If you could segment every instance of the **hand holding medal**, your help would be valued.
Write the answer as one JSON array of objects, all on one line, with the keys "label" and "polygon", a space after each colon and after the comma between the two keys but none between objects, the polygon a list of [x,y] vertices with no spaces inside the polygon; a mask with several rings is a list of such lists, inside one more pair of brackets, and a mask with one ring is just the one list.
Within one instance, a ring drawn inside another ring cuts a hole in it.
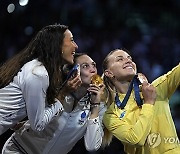
[{"label": "hand holding medal", "polygon": [[138,77],[137,77],[138,79],[141,83],[140,87],[140,91],[142,91],[143,98],[144,102],[144,104],[150,104],[154,105],[156,98],[156,91],[155,87],[152,87],[154,86],[150,84],[147,79],[142,73],[138,73]]},{"label": "hand holding medal", "polygon": [[141,84],[145,82],[148,83],[148,81],[144,74],[140,73],[138,73],[138,77],[137,77],[139,80]]},{"label": "hand holding medal", "polygon": [[94,107],[99,106],[101,98],[102,92],[103,94],[104,89],[105,85],[104,87],[103,81],[101,77],[98,75],[96,74],[92,76],[91,79],[91,83],[89,88],[88,89],[89,93],[90,91],[91,97],[91,107]]}]

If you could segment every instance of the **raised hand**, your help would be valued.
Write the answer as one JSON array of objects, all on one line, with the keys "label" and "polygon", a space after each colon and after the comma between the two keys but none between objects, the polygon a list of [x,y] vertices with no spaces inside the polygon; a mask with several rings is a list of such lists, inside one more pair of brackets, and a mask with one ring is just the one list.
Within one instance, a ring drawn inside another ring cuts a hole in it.
[{"label": "raised hand", "polygon": [[144,82],[142,84],[142,93],[144,100],[144,104],[150,104],[154,105],[156,98],[156,91],[155,87],[153,87],[150,83]]},{"label": "raised hand", "polygon": [[69,79],[65,85],[62,89],[57,97],[62,103],[65,97],[66,96],[72,92],[73,92],[79,88],[77,87],[80,87],[82,83],[81,78],[79,73],[76,74],[76,75]]},{"label": "raised hand", "polygon": [[98,86],[99,85],[94,84],[90,84],[90,86],[87,90],[91,93],[91,104],[98,103],[100,103],[101,97],[104,91],[105,86],[102,82],[102,84]]}]

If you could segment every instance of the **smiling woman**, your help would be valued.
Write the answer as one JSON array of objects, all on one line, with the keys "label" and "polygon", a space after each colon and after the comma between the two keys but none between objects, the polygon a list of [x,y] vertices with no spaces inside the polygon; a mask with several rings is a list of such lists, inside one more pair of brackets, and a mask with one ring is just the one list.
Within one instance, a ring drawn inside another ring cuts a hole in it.
[{"label": "smiling woman", "polygon": [[63,60],[67,62],[68,63],[72,64],[75,62],[73,61],[74,57],[75,51],[78,47],[76,43],[74,42],[73,37],[73,36],[70,30],[66,30],[64,34],[65,36],[63,42],[62,50],[62,54]]},{"label": "smiling woman", "polygon": [[[139,79],[143,82],[142,85],[138,85],[137,75],[136,66],[129,54],[123,50],[118,49],[109,53],[106,57],[103,63],[104,75],[104,81],[108,90],[109,94],[108,103],[108,108],[104,115],[103,121],[105,125],[108,130],[106,135],[111,132],[112,134],[124,144],[124,148],[125,152],[129,154],[133,154],[137,153],[139,154],[160,153],[171,153],[176,154],[180,153],[180,146],[176,143],[169,143],[162,141],[160,144],[160,138],[166,138],[168,137],[177,138],[176,129],[175,131],[174,123],[171,116],[169,106],[169,99],[180,84],[180,64],[164,75],[159,77],[150,84],[146,78],[141,74],[139,74]],[[152,139],[156,139],[157,143],[153,142]],[[138,103],[140,99],[141,103]]]},{"label": "smiling woman", "polygon": [[97,75],[97,71],[95,62],[87,55],[78,53],[80,54],[75,54],[74,59],[76,65],[79,64],[80,68],[80,73],[75,73],[69,80],[66,84],[72,84],[72,80],[75,84],[78,82],[77,77],[81,77],[82,83],[77,89],[66,95],[64,101],[61,101],[63,108],[46,127],[45,129],[40,132],[37,132],[30,127],[30,122],[28,121],[18,130],[17,130],[5,144],[3,149],[2,154],[17,153],[42,154],[57,154],[55,153],[67,154],[82,137],[84,137],[85,148],[89,151],[93,151],[99,149],[101,145],[102,141],[103,134],[102,120],[103,114],[106,109],[105,104],[101,98],[104,89],[104,85],[102,82],[99,84],[91,84],[91,78],[93,75]]},{"label": "smiling woman", "polygon": [[73,36],[68,27],[64,25],[54,24],[42,28],[26,47],[18,54],[5,63],[4,65],[0,67],[0,130],[0,134],[4,133],[7,129],[12,128],[20,121],[26,117],[28,117],[31,128],[36,131],[42,131],[45,127],[62,108],[62,105],[58,99],[60,94],[59,87],[61,86],[63,77],[61,69],[64,64],[73,64],[74,54],[75,51],[78,47],[73,40]]},{"label": "smiling woman", "polygon": [[105,71],[105,74],[109,76],[111,79],[112,77],[116,80],[113,81],[130,80],[131,80],[134,75],[135,75],[137,71],[136,69],[136,65],[132,60],[132,58],[128,53],[121,50],[117,50],[112,53],[112,54],[108,56],[109,61],[108,63],[108,67],[110,71]]}]

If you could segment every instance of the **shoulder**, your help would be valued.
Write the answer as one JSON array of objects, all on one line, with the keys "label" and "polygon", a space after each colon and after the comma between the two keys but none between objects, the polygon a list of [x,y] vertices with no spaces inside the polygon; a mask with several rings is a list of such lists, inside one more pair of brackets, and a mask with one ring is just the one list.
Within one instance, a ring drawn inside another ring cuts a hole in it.
[{"label": "shoulder", "polygon": [[46,69],[42,63],[36,59],[33,60],[28,62],[22,67],[22,71],[26,74],[27,74],[39,77],[41,78],[48,77],[48,73]]},{"label": "shoulder", "polygon": [[105,116],[109,117],[109,115],[114,114],[116,114],[116,108],[114,102],[107,108],[107,110],[105,112]]}]

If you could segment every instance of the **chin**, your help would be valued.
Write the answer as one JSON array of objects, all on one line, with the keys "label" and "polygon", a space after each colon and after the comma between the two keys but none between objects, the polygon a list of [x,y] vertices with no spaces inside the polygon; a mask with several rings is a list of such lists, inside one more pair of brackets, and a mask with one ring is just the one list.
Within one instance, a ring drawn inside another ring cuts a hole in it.
[{"label": "chin", "polygon": [[132,79],[136,74],[137,73],[132,73],[131,75]]},{"label": "chin", "polygon": [[131,81],[135,75],[135,73],[131,73],[133,74],[129,74],[126,78],[127,80]]},{"label": "chin", "polygon": [[71,62],[70,60],[70,64],[74,64],[74,63],[73,59]]},{"label": "chin", "polygon": [[73,59],[69,59],[65,61],[69,64],[74,64],[74,60]]}]

